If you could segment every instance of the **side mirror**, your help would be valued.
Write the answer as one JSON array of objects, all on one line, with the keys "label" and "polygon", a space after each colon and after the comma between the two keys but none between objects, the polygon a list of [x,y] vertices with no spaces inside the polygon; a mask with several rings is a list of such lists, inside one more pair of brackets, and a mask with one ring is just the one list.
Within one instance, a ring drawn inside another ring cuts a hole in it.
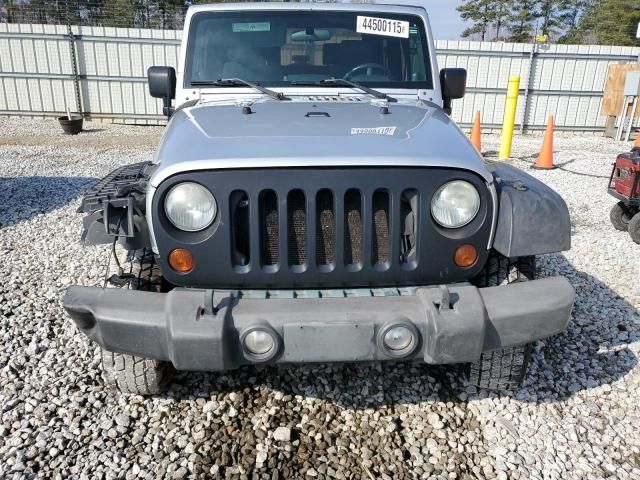
[{"label": "side mirror", "polygon": [[171,100],[175,99],[176,83],[176,75],[174,67],[160,66],[151,66],[147,72],[149,92],[153,98],[163,98],[163,114],[169,118],[173,112],[171,105]]},{"label": "side mirror", "polygon": [[467,72],[466,69],[460,68],[445,68],[440,71],[440,79],[443,101],[443,109],[449,116],[451,113],[451,101],[454,99],[458,99],[464,97],[466,89]]}]

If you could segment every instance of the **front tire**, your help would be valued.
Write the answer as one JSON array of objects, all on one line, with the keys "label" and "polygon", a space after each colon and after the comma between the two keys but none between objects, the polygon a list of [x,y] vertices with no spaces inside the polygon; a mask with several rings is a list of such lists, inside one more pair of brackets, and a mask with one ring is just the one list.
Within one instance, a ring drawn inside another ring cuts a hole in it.
[{"label": "front tire", "polygon": [[[519,387],[525,377],[529,362],[532,348],[531,343],[519,346],[509,347],[482,353],[478,361],[467,365],[466,371],[469,383],[480,388],[494,390],[513,390]],[[536,279],[536,262],[534,256],[509,258],[496,252],[492,251],[482,272],[472,280],[473,284],[480,288],[512,284]]]},{"label": "front tire", "polygon": [[640,212],[637,212],[629,222],[628,227],[628,231],[631,238],[635,243],[640,244]]},{"label": "front tire", "polygon": [[156,360],[119,353],[112,352],[102,349],[102,357],[103,377],[106,383],[112,387],[117,389],[124,393],[143,395],[154,395],[162,392],[169,378],[167,371],[169,367],[166,363]]},{"label": "front tire", "polygon": [[[102,349],[101,353],[102,361],[103,379],[110,386],[119,390],[124,393],[143,395],[153,395],[161,393],[170,380],[173,370],[171,365],[167,362],[121,353],[117,353]],[[129,276],[129,280],[122,288],[145,291],[156,292],[162,292],[162,275],[159,267],[156,263],[153,253],[147,249],[126,252],[126,262],[122,265]]]},{"label": "front tire", "polygon": [[615,229],[619,231],[628,231],[629,224],[634,216],[634,212],[627,206],[623,202],[619,202],[613,206],[610,212],[610,220]]},{"label": "front tire", "polygon": [[532,280],[536,279],[536,261],[535,256],[527,256],[510,258],[500,254],[495,251],[491,251],[484,268],[476,277],[471,280],[472,284],[479,288],[504,285]]}]

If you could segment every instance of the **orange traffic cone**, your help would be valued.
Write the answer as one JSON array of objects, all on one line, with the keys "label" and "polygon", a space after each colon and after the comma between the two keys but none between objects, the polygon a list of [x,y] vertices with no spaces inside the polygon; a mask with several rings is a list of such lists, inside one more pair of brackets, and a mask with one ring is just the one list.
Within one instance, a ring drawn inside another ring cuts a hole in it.
[{"label": "orange traffic cone", "polygon": [[553,163],[553,139],[554,121],[554,117],[552,114],[549,118],[543,141],[542,147],[536,162],[533,168],[538,169],[551,169],[556,168]]},{"label": "orange traffic cone", "polygon": [[478,151],[481,151],[481,128],[480,115],[480,111],[477,111],[470,135],[471,143],[475,146]]}]

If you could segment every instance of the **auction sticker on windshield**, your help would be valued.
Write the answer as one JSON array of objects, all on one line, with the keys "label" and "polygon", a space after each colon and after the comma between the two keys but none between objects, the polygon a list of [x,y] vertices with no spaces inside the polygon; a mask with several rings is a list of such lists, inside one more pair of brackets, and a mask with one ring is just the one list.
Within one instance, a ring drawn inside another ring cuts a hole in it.
[{"label": "auction sticker on windshield", "polygon": [[409,22],[391,19],[380,18],[364,16],[357,16],[357,25],[356,32],[361,33],[405,38],[409,38]]},{"label": "auction sticker on windshield", "polygon": [[243,32],[270,32],[270,22],[257,22],[255,23],[232,23],[232,30],[234,33]]}]

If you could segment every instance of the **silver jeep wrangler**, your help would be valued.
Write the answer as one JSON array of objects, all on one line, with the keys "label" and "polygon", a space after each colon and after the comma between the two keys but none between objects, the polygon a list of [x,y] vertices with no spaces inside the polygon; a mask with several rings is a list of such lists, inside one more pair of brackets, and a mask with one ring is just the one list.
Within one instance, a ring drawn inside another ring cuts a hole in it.
[{"label": "silver jeep wrangler", "polygon": [[426,11],[419,7],[354,4],[263,4],[192,6],[187,13],[178,69],[151,66],[148,73],[150,95],[162,98],[169,122],[153,161],[119,168],[93,186],[82,201],[85,243],[122,245],[128,258],[115,258],[118,270],[102,288],[71,286],[63,303],[80,330],[102,347],[105,378],[124,391],[145,394],[159,392],[172,369],[222,371],[253,364],[406,360],[438,364],[465,364],[470,383],[498,390],[516,387],[524,377],[533,341],[560,333],[568,326],[575,293],[564,277],[536,279],[535,255],[570,249],[570,220],[563,198],[536,179],[507,164],[487,163],[450,118],[452,100],[464,96],[466,71],[438,66]]}]

